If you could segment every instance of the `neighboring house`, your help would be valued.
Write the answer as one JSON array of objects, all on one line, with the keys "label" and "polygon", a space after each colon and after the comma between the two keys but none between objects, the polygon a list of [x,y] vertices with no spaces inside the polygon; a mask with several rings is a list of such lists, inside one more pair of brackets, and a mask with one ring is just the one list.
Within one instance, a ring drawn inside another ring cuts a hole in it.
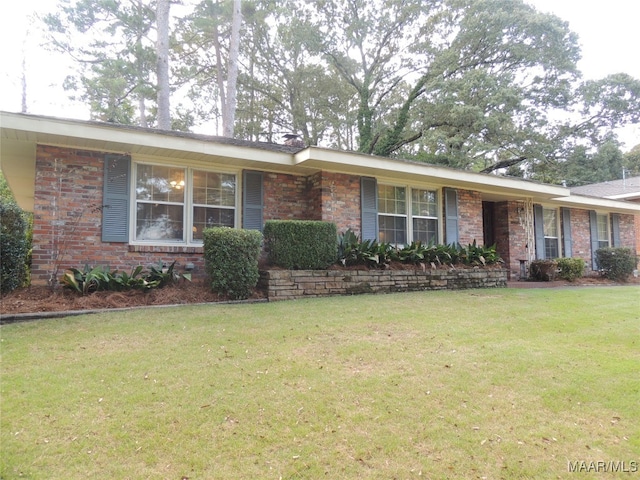
[{"label": "neighboring house", "polygon": [[[605,198],[615,200],[623,200],[640,204],[640,176],[636,176],[619,180],[615,180],[576,187],[571,188],[572,194],[577,194],[592,197]],[[637,253],[640,254],[640,214],[635,216],[635,233],[636,241],[635,248]]]},{"label": "neighboring house", "polygon": [[364,238],[404,245],[416,239],[424,242],[496,245],[512,277],[519,277],[521,261],[566,256],[583,257],[591,269],[595,249],[605,245],[636,246],[634,215],[640,214],[640,205],[624,201],[575,195],[567,188],[494,175],[480,174],[425,164],[328,149],[260,143],[118,125],[0,112],[0,165],[20,206],[34,213],[32,280],[35,285],[57,280],[65,268],[104,264],[120,270],[131,270],[134,266],[175,262],[179,271],[193,267],[194,274],[204,275],[202,230],[211,225],[260,229],[268,219],[309,219],[335,222],[340,233],[350,228]]}]

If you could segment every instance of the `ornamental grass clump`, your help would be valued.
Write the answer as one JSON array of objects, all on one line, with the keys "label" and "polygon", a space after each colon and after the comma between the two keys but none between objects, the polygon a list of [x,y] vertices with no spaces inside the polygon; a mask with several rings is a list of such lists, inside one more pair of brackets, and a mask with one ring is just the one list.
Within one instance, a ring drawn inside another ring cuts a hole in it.
[{"label": "ornamental grass clump", "polygon": [[258,263],[261,250],[262,234],[256,230],[233,229],[226,227],[213,227],[203,231],[205,267],[210,280],[213,291],[225,295],[234,300],[246,299],[250,297],[257,284],[259,277]]}]

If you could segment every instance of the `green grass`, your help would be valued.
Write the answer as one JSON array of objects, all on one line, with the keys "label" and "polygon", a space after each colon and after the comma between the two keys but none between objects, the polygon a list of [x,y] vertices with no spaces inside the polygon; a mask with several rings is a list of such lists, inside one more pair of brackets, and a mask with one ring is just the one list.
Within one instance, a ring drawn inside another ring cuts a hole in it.
[{"label": "green grass", "polygon": [[[630,469],[640,458],[640,293],[637,287],[510,290],[506,289],[343,297],[261,304],[201,306],[138,310],[8,325],[1,327],[1,478],[62,479],[259,479],[568,478],[568,462],[622,461]],[[608,473],[605,478],[629,478],[629,473]]]}]

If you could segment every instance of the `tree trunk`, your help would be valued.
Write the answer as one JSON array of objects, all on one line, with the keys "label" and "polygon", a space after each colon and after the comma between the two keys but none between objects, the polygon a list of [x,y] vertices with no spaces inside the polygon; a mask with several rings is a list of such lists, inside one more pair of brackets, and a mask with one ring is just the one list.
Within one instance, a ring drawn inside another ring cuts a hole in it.
[{"label": "tree trunk", "polygon": [[170,0],[157,0],[157,8],[156,12],[157,20],[157,39],[156,43],[157,65],[157,96],[158,116],[157,121],[159,129],[167,130],[171,130],[170,109],[169,67],[169,22]]},{"label": "tree trunk", "polygon": [[242,21],[241,4],[241,0],[234,0],[229,53],[225,109],[223,111],[223,136],[228,137],[233,137],[234,133],[235,114],[237,103],[237,87],[239,51],[240,41],[240,30]]}]

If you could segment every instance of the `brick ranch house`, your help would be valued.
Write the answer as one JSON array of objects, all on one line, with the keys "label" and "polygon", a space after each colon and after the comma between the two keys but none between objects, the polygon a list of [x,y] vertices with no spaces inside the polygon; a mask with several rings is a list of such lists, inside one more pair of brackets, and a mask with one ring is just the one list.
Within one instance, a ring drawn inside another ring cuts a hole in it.
[{"label": "brick ranch house", "polygon": [[363,238],[402,244],[417,240],[425,242],[496,245],[511,278],[519,278],[522,260],[562,257],[582,257],[593,270],[593,252],[605,245],[636,247],[634,216],[640,214],[640,204],[619,200],[581,196],[561,187],[494,175],[481,174],[418,163],[316,147],[296,147],[93,122],[0,112],[0,166],[20,206],[34,214],[32,282],[40,285],[56,279],[66,268],[100,264],[129,272],[134,266],[176,262],[177,270],[192,269],[195,276],[204,274],[202,229],[211,225],[260,229],[268,219],[308,219],[335,222],[340,233],[350,228]]}]

